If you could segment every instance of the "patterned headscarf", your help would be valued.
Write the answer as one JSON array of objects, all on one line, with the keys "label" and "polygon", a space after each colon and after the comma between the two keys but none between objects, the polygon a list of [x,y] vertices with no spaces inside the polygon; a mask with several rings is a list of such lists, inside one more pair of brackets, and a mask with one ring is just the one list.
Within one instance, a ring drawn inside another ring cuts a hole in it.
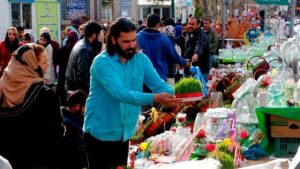
[{"label": "patterned headscarf", "polygon": [[[3,75],[0,80],[0,95],[2,100],[1,105],[3,107],[14,107],[22,103],[23,103],[26,94],[31,85],[37,82],[41,82],[42,80],[37,70],[40,69],[36,54],[35,55],[34,49],[37,44],[31,43],[26,44],[20,47],[12,54],[12,58],[8,65],[4,71]],[[30,48],[23,53],[19,56],[20,50],[24,50],[24,46],[28,46]]]}]

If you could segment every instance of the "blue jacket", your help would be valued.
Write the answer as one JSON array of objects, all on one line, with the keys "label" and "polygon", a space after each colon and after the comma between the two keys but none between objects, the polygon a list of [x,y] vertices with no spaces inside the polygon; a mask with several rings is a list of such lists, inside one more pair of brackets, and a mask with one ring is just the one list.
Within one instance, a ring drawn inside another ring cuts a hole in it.
[{"label": "blue jacket", "polygon": [[[107,52],[103,52],[94,59],[90,70],[91,74],[90,92],[86,104],[86,109],[83,130],[99,140],[106,141],[119,141],[121,140],[126,141],[136,132],[136,126],[141,105],[153,105],[153,93],[167,92],[171,94],[174,93],[173,89],[164,81],[158,75],[150,61],[144,53],[140,52],[134,55],[134,57],[125,63],[122,63],[117,55],[109,56]],[[143,82],[154,92],[152,93],[142,93],[143,86]]]},{"label": "blue jacket", "polygon": [[158,31],[151,29],[147,28],[137,34],[137,41],[139,46],[147,56],[148,56],[157,72],[163,80],[167,80],[168,72],[169,72],[168,68],[171,63],[176,63],[182,66],[186,65],[186,60],[180,57],[180,56],[176,51],[173,45],[169,39],[168,38],[168,37]]}]

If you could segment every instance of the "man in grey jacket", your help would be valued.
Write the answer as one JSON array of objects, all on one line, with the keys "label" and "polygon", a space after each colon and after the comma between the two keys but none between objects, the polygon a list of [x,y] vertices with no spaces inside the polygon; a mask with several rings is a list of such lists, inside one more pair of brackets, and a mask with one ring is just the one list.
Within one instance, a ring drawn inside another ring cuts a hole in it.
[{"label": "man in grey jacket", "polygon": [[79,89],[81,89],[88,93],[89,92],[90,74],[89,70],[93,60],[95,56],[92,47],[93,42],[97,40],[98,35],[102,29],[100,25],[98,23],[89,21],[86,25],[85,30],[85,37],[76,43],[71,52],[69,57],[68,64],[66,72],[66,82],[67,90],[69,90],[73,91]]}]

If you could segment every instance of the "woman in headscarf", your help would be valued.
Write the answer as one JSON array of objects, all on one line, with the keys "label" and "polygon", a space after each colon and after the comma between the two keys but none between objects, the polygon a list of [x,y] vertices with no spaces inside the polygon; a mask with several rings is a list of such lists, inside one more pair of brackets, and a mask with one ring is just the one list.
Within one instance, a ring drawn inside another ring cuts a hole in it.
[{"label": "woman in headscarf", "polygon": [[49,65],[45,74],[44,75],[44,82],[51,87],[54,84],[55,80],[55,71],[53,61],[53,49],[51,43],[51,37],[49,33],[47,32],[43,32],[40,36],[40,38],[38,43],[44,47],[45,47],[48,57],[48,63]]},{"label": "woman in headscarf", "polygon": [[0,142],[0,154],[7,159],[8,159],[14,169],[35,169],[39,168],[48,169],[57,169],[60,161],[59,154],[59,150],[61,141],[64,131],[60,109],[59,101],[52,90],[43,84],[43,74],[45,74],[47,69],[47,54],[45,50],[41,45],[30,43],[22,46],[12,54],[12,58],[4,72],[0,82],[0,106],[0,133],[1,137]]},{"label": "woman in headscarf", "polygon": [[34,43],[34,38],[32,34],[28,32],[27,32],[23,34],[22,39],[23,44],[32,43]]},{"label": "woman in headscarf", "polygon": [[61,103],[61,105],[66,105],[67,97],[67,95],[64,87],[65,83],[65,75],[68,63],[69,58],[71,51],[78,40],[77,33],[74,31],[72,31],[68,33],[68,35],[66,45],[62,47],[59,53],[60,53],[59,60],[58,59],[59,71],[58,82],[56,90],[58,96],[59,96]]},{"label": "woman in headscarf", "polygon": [[7,30],[5,40],[0,43],[0,77],[2,76],[3,72],[10,60],[12,54],[18,47],[22,45],[22,44],[18,39],[18,32],[16,28],[14,27],[9,27]]}]

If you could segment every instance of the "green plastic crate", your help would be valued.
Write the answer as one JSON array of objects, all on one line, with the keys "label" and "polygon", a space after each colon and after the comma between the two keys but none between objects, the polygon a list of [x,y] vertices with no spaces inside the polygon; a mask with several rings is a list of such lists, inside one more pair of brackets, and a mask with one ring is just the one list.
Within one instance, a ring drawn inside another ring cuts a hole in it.
[{"label": "green plastic crate", "polygon": [[286,158],[290,157],[294,157],[297,151],[300,144],[300,138],[274,138],[275,142],[275,157],[286,157]]}]

